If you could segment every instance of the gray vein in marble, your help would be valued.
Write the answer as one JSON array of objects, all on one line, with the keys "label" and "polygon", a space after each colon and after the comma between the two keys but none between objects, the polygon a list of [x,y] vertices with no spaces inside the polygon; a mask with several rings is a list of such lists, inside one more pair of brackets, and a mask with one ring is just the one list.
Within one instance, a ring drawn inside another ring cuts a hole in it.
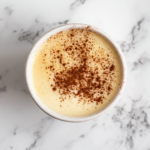
[{"label": "gray vein in marble", "polygon": [[6,92],[6,86],[1,86],[0,88],[0,92]]},{"label": "gray vein in marble", "polygon": [[71,141],[64,146],[65,149],[70,149],[74,144],[76,142],[86,137],[97,125],[97,122],[96,124],[94,119],[94,123],[88,131],[88,132],[85,133],[80,135],[79,137],[74,140]]},{"label": "gray vein in marble", "polygon": [[147,64],[149,61],[150,63],[150,58],[149,58],[147,53],[145,52],[144,52],[137,61],[133,62],[133,66],[132,70],[134,70],[138,68],[140,66]]},{"label": "gray vein in marble", "polygon": [[85,3],[86,0],[77,0],[71,4],[70,9],[73,10],[80,5]]},{"label": "gray vein in marble", "polygon": [[40,131],[36,131],[34,134],[36,138],[35,139],[33,143],[27,148],[26,149],[26,150],[30,150],[34,148],[34,146],[35,148],[38,141],[41,137],[41,132]]},{"label": "gray vein in marble", "polygon": [[[51,29],[60,25],[62,25],[67,24],[69,20],[65,20],[61,22],[57,22],[50,24],[45,24],[39,23],[41,22],[37,19],[35,19],[35,23],[39,25],[37,25],[33,25],[33,27],[30,27],[33,29],[30,29],[26,31],[25,32],[22,28],[21,30],[21,34],[19,36],[18,40],[21,41],[26,41],[32,44],[34,43],[37,38],[38,38],[43,34],[49,30],[51,30]],[[35,26],[37,29],[34,29],[34,27]],[[16,32],[18,31],[14,30],[13,33],[14,31]]]},{"label": "gray vein in marble", "polygon": [[12,6],[9,6],[5,7],[5,9],[9,16],[10,15],[12,14],[14,10],[13,11]]},{"label": "gray vein in marble", "polygon": [[131,34],[132,40],[131,41],[131,45],[134,46],[136,42],[135,41],[136,37],[138,33],[141,29],[141,25],[145,19],[143,17],[142,19],[138,21],[136,25],[132,28]]},{"label": "gray vein in marble", "polygon": [[39,23],[39,20],[37,19],[34,20],[36,21],[34,22]]},{"label": "gray vein in marble", "polygon": [[[132,107],[130,111],[126,111],[124,108],[125,105],[121,107],[115,107],[116,111],[116,115],[115,113],[112,117],[113,122],[117,124],[120,128],[122,132],[126,135],[125,141],[124,141],[127,148],[132,149],[134,146],[134,136],[136,135],[140,137],[149,132],[150,132],[150,123],[148,121],[146,110],[150,108],[145,104],[143,106],[139,107],[137,107],[137,105],[142,99],[142,97],[141,97],[137,100],[135,100],[131,99],[132,103]],[[124,139],[125,138],[121,139],[124,140]]]},{"label": "gray vein in marble", "polygon": [[16,132],[18,128],[16,127],[13,132],[13,135],[16,135]]},{"label": "gray vein in marble", "polygon": [[36,38],[37,39],[41,34],[42,32],[43,34],[43,30],[44,29],[40,30],[33,32],[35,31],[31,31],[29,30],[30,31],[25,31],[21,33],[21,36],[17,39],[20,41],[27,41],[32,44],[33,44],[33,40],[34,42]]},{"label": "gray vein in marble", "polygon": [[137,22],[135,26],[133,26],[133,27],[130,34],[129,35],[126,41],[118,42],[119,43],[121,48],[123,52],[128,52],[130,49],[135,48],[135,44],[138,42],[136,40],[138,35],[141,30],[141,27],[143,23],[145,20],[145,18],[140,19],[138,22]]},{"label": "gray vein in marble", "polygon": [[1,79],[7,75],[9,71],[10,70],[4,70],[4,72],[2,72],[0,76],[2,77],[0,79]]},{"label": "gray vein in marble", "polygon": [[55,23],[53,24],[58,25],[56,24],[62,25],[67,24],[69,20],[66,20],[61,22]]},{"label": "gray vein in marble", "polygon": [[25,94],[29,94],[29,93],[26,89],[22,89],[22,90]]},{"label": "gray vein in marble", "polygon": [[134,147],[133,140],[132,136],[130,136],[128,135],[126,139],[126,144],[130,149]]},{"label": "gray vein in marble", "polygon": [[[26,148],[26,150],[30,150],[36,147],[38,142],[50,127],[53,122],[53,117],[52,119],[49,115],[48,117],[42,119],[40,123],[38,124],[38,128],[36,130],[33,134],[35,138],[34,139],[32,143]],[[48,126],[45,127],[46,123],[48,123]]]},{"label": "gray vein in marble", "polygon": [[0,74],[0,94],[2,92],[6,92],[7,90],[7,85],[3,82],[3,78],[6,77],[9,71],[10,70],[6,70]]},{"label": "gray vein in marble", "polygon": [[13,30],[13,33],[16,33],[17,31],[18,30]]}]

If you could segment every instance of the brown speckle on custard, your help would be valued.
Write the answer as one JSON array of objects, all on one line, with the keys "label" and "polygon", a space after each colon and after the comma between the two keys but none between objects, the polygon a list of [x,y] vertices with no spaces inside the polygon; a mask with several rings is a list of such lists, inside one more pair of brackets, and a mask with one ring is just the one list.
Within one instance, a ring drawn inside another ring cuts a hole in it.
[{"label": "brown speckle on custard", "polygon": [[[50,54],[52,59],[49,61],[50,65],[45,67],[50,70],[54,75],[53,82],[51,85],[53,92],[58,91],[61,96],[59,99],[64,102],[67,96],[78,97],[78,103],[82,102],[83,104],[88,103],[94,103],[98,104],[103,102],[106,98],[105,96],[110,94],[113,89],[112,83],[116,80],[115,72],[116,68],[114,62],[110,59],[109,54],[104,53],[105,49],[99,47],[98,51],[100,51],[98,56],[96,52],[92,52],[96,43],[95,39],[90,36],[90,32],[93,32],[87,29],[91,28],[89,26],[86,30],[80,29],[73,29],[69,30],[67,34],[68,40],[65,39],[65,41],[61,40],[62,51],[56,48],[50,49]],[[63,39],[64,33],[60,32],[48,39],[47,42],[52,42],[50,41],[58,38]],[[55,62],[58,62],[62,69],[58,72],[55,68],[56,64]],[[101,69],[101,74],[97,65],[93,66],[90,64],[93,62],[99,65]],[[75,62],[77,62],[73,64],[69,59],[66,63],[66,58],[69,58]],[[77,38],[81,34],[83,35],[79,38]]]}]

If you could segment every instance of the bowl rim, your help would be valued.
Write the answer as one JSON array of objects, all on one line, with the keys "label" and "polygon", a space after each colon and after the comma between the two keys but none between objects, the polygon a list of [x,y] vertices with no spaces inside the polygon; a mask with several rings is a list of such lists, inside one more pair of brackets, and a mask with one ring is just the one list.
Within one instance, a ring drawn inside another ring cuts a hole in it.
[{"label": "bowl rim", "polygon": [[[72,23],[70,24],[62,25],[58,27],[52,29],[47,32],[40,37],[35,43],[31,49],[26,62],[25,71],[25,75],[27,86],[29,90],[29,92],[32,98],[39,108],[52,117],[59,120],[69,122],[82,122],[90,120],[96,118],[105,113],[117,103],[123,93],[123,92],[125,88],[127,77],[127,68],[124,56],[122,51],[118,44],[109,36],[103,31],[102,30],[95,27],[87,24],[76,23]],[[40,100],[36,94],[31,77],[31,67],[33,62],[34,56],[39,46],[48,38],[53,35],[58,33],[58,32],[67,30],[73,28],[88,28],[93,31],[98,33],[105,37],[115,48],[120,58],[120,60],[122,64],[122,82],[119,89],[117,94],[105,108],[94,114],[86,116],[78,117],[74,117],[62,115],[57,113],[53,111],[49,108]]]}]

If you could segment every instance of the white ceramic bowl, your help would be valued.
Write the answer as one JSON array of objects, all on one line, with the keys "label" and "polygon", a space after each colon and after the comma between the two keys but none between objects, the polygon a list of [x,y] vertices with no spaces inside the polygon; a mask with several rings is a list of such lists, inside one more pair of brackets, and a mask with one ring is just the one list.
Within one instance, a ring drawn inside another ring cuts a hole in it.
[{"label": "white ceramic bowl", "polygon": [[[116,42],[102,31],[99,29],[95,27],[89,25],[83,24],[79,24],[75,23],[73,24],[69,24],[61,26],[60,26],[49,31],[40,38],[36,43],[31,50],[27,60],[26,67],[26,80],[29,91],[32,97],[35,102],[44,112],[53,117],[60,120],[70,122],[80,122],[90,120],[95,118],[105,113],[112,107],[117,103],[123,92],[126,82],[126,76],[127,72],[126,65],[125,61],[124,56],[120,48]],[[36,93],[32,79],[31,69],[34,61],[34,57],[40,45],[45,41],[51,36],[61,31],[62,31],[73,28],[85,28],[87,27],[90,26],[90,29],[100,34],[106,38],[111,43],[112,43],[116,50],[120,58],[122,67],[122,79],[120,87],[118,92],[116,96],[111,101],[108,106],[101,110],[97,113],[91,115],[79,117],[72,117],[59,114],[48,108],[39,98]]]}]

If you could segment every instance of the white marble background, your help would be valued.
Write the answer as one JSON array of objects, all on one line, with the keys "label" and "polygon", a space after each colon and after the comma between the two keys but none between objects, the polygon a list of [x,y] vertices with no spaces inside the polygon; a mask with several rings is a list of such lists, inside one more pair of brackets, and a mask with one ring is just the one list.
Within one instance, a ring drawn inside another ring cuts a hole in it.
[{"label": "white marble background", "polygon": [[[150,150],[150,0],[65,0],[0,0],[0,150],[102,150]],[[32,100],[30,96],[25,82],[24,69],[27,56],[32,46],[40,36],[53,27],[72,22],[87,23],[102,29],[116,40],[120,45],[125,56],[128,69],[128,82],[124,94],[117,105],[105,115],[94,120],[82,123],[67,123],[56,120],[50,117],[40,110]]]}]

